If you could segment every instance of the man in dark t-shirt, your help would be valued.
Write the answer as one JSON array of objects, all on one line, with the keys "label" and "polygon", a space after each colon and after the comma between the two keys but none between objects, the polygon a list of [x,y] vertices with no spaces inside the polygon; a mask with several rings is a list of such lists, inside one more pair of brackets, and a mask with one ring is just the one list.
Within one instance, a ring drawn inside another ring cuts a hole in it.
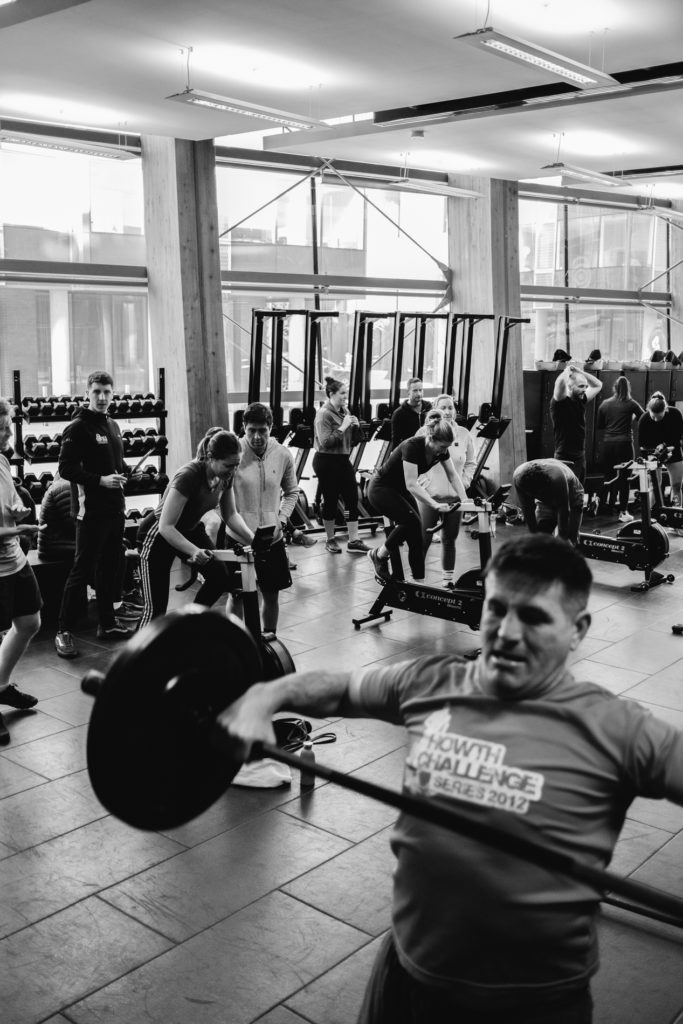
[{"label": "man in dark t-shirt", "polygon": [[423,399],[423,382],[418,378],[409,378],[407,382],[407,397],[392,414],[391,421],[391,446],[393,451],[403,441],[414,436],[419,428],[424,424],[426,414],[432,409],[431,404]]},{"label": "man in dark t-shirt", "polygon": [[568,465],[556,459],[539,459],[525,462],[516,468],[513,475],[513,481],[528,529],[533,533],[553,533],[556,526],[560,537],[576,545],[581,524],[584,499],[583,486]]},{"label": "man in dark t-shirt", "polygon": [[581,368],[579,363],[572,361],[556,379],[550,410],[554,436],[554,457],[570,465],[580,482],[584,483],[586,472],[585,439],[586,431],[585,420],[587,403],[593,400],[602,389],[602,383],[595,377]]}]

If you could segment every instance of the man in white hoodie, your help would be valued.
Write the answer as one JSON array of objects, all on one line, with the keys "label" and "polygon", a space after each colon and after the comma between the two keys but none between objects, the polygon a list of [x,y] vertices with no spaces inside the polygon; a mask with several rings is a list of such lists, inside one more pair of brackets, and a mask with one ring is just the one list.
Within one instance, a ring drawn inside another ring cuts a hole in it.
[{"label": "man in white hoodie", "polygon": [[[237,508],[250,529],[256,532],[259,527],[276,526],[273,542],[266,551],[255,553],[257,580],[263,597],[262,624],[264,634],[276,633],[279,613],[279,592],[292,584],[288,558],[282,531],[297,504],[298,488],[293,459],[289,451],[271,436],[273,417],[269,407],[257,401],[249,405],[244,413],[243,421],[245,436],[241,438],[242,458],[234,479],[234,494]],[[239,609],[233,600],[233,610],[239,613]]]}]

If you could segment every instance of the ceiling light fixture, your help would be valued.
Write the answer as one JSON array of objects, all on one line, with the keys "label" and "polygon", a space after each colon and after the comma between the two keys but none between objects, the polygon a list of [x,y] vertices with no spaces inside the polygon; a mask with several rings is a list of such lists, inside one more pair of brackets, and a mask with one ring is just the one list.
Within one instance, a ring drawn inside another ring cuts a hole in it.
[{"label": "ceiling light fixture", "polygon": [[537,67],[570,82],[582,90],[615,85],[619,85],[618,81],[608,74],[593,67],[586,65],[522,39],[495,31],[492,27],[483,27],[473,32],[460,35],[453,38],[490,53],[520,63]]},{"label": "ceiling light fixture", "polygon": [[473,199],[484,198],[484,194],[474,190],[456,187],[446,183],[417,179],[405,177],[390,180],[386,183],[394,188],[403,189],[407,191],[437,195],[449,198],[469,198]]},{"label": "ceiling light fixture", "polygon": [[139,152],[117,146],[86,142],[88,141],[60,137],[17,132],[6,130],[0,130],[0,143],[6,143],[37,148],[68,152],[91,156],[120,160],[129,160],[140,156]]},{"label": "ceiling light fixture", "polygon": [[233,113],[264,120],[276,124],[297,129],[322,128],[330,127],[324,122],[306,117],[297,114],[244,101],[188,87],[181,93],[170,95],[166,99],[222,112]]},{"label": "ceiling light fixture", "polygon": [[543,165],[542,170],[551,170],[561,175],[563,179],[578,180],[615,188],[626,186],[630,187],[631,183],[622,179],[621,177],[616,177],[567,163],[558,161],[547,165]]}]

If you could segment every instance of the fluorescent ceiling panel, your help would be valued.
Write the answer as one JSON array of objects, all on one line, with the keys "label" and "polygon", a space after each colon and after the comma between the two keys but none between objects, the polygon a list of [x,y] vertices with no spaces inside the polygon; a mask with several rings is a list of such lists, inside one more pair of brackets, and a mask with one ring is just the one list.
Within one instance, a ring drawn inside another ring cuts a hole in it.
[{"label": "fluorescent ceiling panel", "polygon": [[486,27],[454,38],[484,51],[518,63],[537,67],[572,83],[582,90],[620,84],[613,77],[595,68],[582,64],[562,55],[519,38],[498,32],[491,27]]},{"label": "fluorescent ceiling panel", "polygon": [[40,148],[120,160],[128,160],[139,157],[139,153],[120,147],[97,143],[91,143],[86,140],[81,140],[4,130],[0,130],[0,143],[7,143],[29,147]]},{"label": "fluorescent ceiling panel", "polygon": [[238,114],[297,129],[322,128],[328,127],[325,123],[293,113],[215,94],[195,89],[187,89],[180,93],[171,95],[165,98],[178,102],[216,111]]},{"label": "fluorescent ceiling panel", "polygon": [[556,162],[542,166],[542,170],[550,170],[559,174],[564,178],[589,182],[599,184],[610,187],[621,187],[626,186],[630,187],[631,183],[620,177],[616,177],[563,162]]}]

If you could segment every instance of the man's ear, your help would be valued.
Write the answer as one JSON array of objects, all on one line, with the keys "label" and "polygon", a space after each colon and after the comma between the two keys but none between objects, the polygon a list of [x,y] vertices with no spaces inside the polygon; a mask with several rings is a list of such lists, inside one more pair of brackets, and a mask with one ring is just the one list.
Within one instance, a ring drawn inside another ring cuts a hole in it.
[{"label": "man's ear", "polygon": [[576,615],[574,622],[574,633],[570,649],[575,650],[586,635],[591,623],[591,616],[588,611],[584,610]]}]

